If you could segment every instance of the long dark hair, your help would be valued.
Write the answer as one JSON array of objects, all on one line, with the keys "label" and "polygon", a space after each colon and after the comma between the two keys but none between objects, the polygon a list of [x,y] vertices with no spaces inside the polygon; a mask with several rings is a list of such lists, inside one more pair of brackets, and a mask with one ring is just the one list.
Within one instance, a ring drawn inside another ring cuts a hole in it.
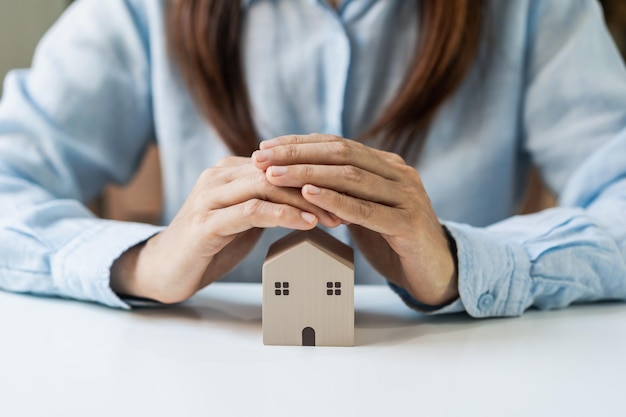
[{"label": "long dark hair", "polygon": [[[243,75],[241,49],[242,14],[240,0],[169,0],[167,25],[169,49],[198,107],[236,156],[249,156],[257,147],[257,137],[252,116],[250,100]],[[410,140],[423,140],[424,135],[420,135],[426,128],[439,107],[461,82],[477,54],[484,24],[484,0],[415,0],[419,3],[420,34],[412,66],[407,72],[403,87],[371,127],[361,134],[362,137],[383,137],[385,148],[406,150]]]}]

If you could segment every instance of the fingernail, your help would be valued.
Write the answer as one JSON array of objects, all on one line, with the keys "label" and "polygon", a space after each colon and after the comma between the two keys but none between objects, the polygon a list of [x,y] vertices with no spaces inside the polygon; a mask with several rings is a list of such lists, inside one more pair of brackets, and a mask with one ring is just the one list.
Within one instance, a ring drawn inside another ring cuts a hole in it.
[{"label": "fingernail", "polygon": [[279,166],[272,166],[270,169],[270,174],[275,177],[281,176],[287,173],[288,169],[287,167]]},{"label": "fingernail", "polygon": [[317,195],[321,194],[321,189],[313,185],[310,185],[310,184],[306,186],[306,191],[308,194]]},{"label": "fingernail", "polygon": [[257,150],[259,151],[255,151],[253,155],[256,161],[258,162],[262,162],[266,161],[270,159],[272,155],[272,151],[270,150]]},{"label": "fingernail", "polygon": [[316,216],[313,214],[306,212],[302,212],[301,215],[302,219],[307,222],[307,223],[312,224],[316,221]]},{"label": "fingernail", "polygon": [[278,142],[274,139],[268,139],[270,140],[265,140],[260,143],[260,149],[267,149],[272,147],[276,145],[277,143]]}]

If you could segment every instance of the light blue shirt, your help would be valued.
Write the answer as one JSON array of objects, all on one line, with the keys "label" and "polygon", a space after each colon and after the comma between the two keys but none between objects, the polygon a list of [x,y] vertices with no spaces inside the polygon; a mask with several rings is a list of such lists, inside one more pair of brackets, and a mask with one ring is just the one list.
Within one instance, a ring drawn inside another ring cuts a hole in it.
[{"label": "light blue shirt", "polygon": [[[492,1],[485,46],[465,81],[440,110],[429,131],[427,145],[416,164],[438,215],[454,237],[458,248],[459,300],[439,311],[466,311],[474,317],[520,315],[527,307],[557,308],[576,302],[626,298],[626,70],[606,30],[598,3],[591,0]],[[163,227],[103,220],[95,217],[83,206],[109,182],[124,183],[132,176],[146,147],[155,140],[160,149],[164,182],[164,225],[174,217],[201,172],[229,153],[212,128],[196,110],[186,88],[166,55],[162,0],[83,0],[76,2],[42,40],[30,70],[13,71],[6,79],[0,110],[0,289],[92,301],[116,307],[128,307],[109,288],[110,265],[128,248],[159,232]],[[257,127],[262,139],[290,133],[328,132],[350,138],[364,130],[396,93],[410,62],[418,30],[414,0],[345,0],[337,12],[320,0],[260,0],[244,2],[244,67]],[[517,216],[530,162],[537,164],[546,183],[559,197],[559,207],[533,215]],[[257,247],[225,280],[259,281],[266,247],[286,231],[268,229]],[[384,282],[357,251],[355,276],[360,283]],[[333,232],[348,242],[345,228]]]}]

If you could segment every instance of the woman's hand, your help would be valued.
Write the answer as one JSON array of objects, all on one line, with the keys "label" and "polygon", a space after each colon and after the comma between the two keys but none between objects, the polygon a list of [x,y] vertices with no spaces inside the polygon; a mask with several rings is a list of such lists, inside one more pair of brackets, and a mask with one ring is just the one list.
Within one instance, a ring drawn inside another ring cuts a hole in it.
[{"label": "woman's hand", "polygon": [[249,158],[229,157],[220,161],[216,167],[208,169],[201,175],[185,203],[166,230],[126,252],[114,263],[111,273],[111,287],[117,293],[153,299],[165,303],[180,302],[190,297],[197,291],[224,275],[246,256],[258,240],[263,228],[276,227],[305,230],[315,227],[318,222],[332,228],[340,224],[338,219],[303,198],[299,190],[274,186],[267,181],[264,173],[253,166]]},{"label": "woman's hand", "polygon": [[353,141],[330,135],[313,134],[305,136],[286,136],[262,142],[261,149],[253,154],[252,159],[257,169],[266,170],[267,181],[277,186],[300,188],[303,196],[308,202],[336,216],[348,225],[359,248],[377,270],[392,282],[404,288],[418,301],[431,305],[440,305],[458,298],[456,265],[446,233],[435,214],[417,171],[396,154],[373,149]]}]

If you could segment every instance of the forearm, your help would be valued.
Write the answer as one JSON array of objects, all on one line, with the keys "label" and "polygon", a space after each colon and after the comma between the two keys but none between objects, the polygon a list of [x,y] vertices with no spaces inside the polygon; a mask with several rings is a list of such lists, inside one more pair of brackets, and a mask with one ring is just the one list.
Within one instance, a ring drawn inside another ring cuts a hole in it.
[{"label": "forearm", "polygon": [[[129,247],[147,238],[160,229],[151,226],[108,221],[96,218],[85,206],[75,199],[58,197],[34,182],[34,177],[27,179],[20,175],[17,167],[29,154],[22,149],[20,160],[9,152],[0,153],[4,157],[0,162],[0,288],[11,291],[53,295],[97,302],[116,307],[127,307],[109,288],[109,269],[114,260]],[[0,137],[0,149],[15,150],[15,146],[3,149]]]}]

